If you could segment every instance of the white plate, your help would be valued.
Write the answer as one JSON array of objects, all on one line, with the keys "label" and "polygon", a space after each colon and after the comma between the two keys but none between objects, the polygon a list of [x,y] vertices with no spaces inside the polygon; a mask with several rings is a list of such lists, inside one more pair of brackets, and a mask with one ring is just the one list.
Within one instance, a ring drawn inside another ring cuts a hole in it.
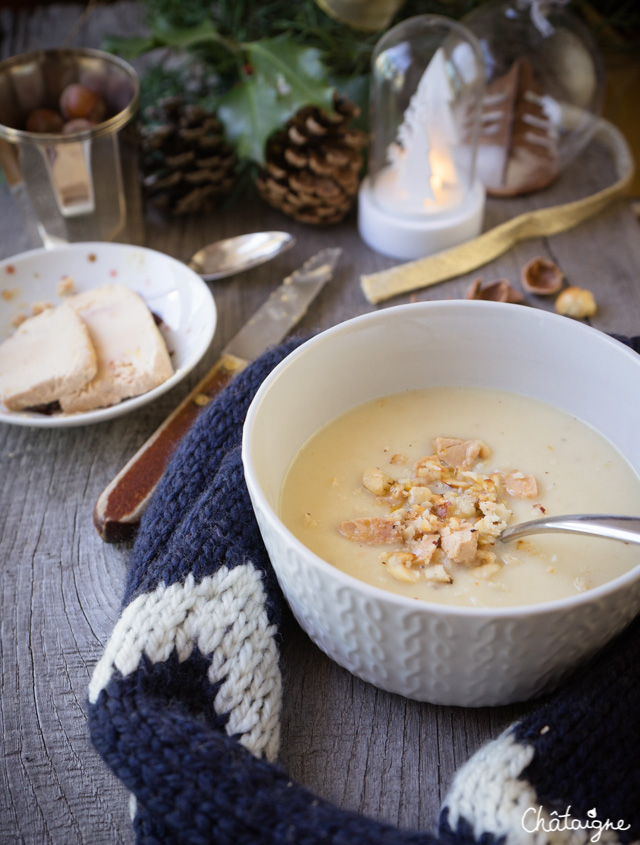
[{"label": "white plate", "polygon": [[166,255],[146,248],[112,243],[80,243],[49,249],[38,249],[18,255],[0,262],[0,342],[16,331],[12,321],[19,314],[30,316],[33,304],[42,300],[56,306],[64,300],[56,292],[58,283],[65,276],[71,277],[78,292],[108,284],[123,284],[140,294],[150,309],[160,320],[159,328],[167,344],[174,367],[174,374],[161,385],[137,397],[130,398],[110,407],[74,414],[56,414],[49,416],[40,413],[8,411],[0,402],[0,422],[39,427],[70,427],[103,421],[131,411],[153,400],[170,389],[187,375],[208,349],[214,334],[217,318],[215,303],[210,290],[199,276],[182,263]]}]

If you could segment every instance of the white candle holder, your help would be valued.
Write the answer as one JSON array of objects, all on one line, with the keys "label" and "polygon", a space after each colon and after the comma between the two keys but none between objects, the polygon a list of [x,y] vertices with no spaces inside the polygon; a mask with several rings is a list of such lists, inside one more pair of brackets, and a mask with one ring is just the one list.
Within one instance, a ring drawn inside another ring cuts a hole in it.
[{"label": "white candle holder", "polygon": [[359,197],[359,231],[364,241],[376,251],[393,258],[414,259],[446,249],[478,235],[482,229],[485,195],[483,186],[474,174],[485,73],[481,49],[475,37],[462,25],[441,16],[421,15],[407,20],[390,30],[379,42],[373,54],[370,105],[371,131],[368,174],[361,187]]}]

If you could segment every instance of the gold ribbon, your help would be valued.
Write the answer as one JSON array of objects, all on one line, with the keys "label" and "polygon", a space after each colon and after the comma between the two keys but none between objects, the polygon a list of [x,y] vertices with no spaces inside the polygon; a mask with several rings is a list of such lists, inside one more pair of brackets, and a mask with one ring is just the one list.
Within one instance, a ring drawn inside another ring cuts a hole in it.
[{"label": "gold ribbon", "polygon": [[554,235],[572,228],[602,210],[615,199],[626,193],[633,179],[634,169],[633,157],[624,136],[609,122],[600,118],[593,136],[610,151],[614,159],[618,180],[613,184],[587,197],[568,203],[528,212],[513,218],[469,241],[439,253],[372,274],[360,276],[362,289],[369,302],[377,303],[397,295],[433,285],[476,269],[503,254],[516,243],[530,238]]}]

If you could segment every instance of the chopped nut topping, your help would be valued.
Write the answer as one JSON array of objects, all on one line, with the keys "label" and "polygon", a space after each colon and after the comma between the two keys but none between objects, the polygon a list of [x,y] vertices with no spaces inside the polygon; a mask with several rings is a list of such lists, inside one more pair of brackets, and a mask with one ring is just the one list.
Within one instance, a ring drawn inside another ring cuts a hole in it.
[{"label": "chopped nut topping", "polygon": [[422,563],[429,563],[434,555],[439,539],[439,534],[424,534],[418,539],[414,539],[410,544],[413,554],[416,560]]},{"label": "chopped nut topping", "polygon": [[410,469],[401,469],[401,477],[395,480],[377,467],[366,469],[361,481],[377,505],[389,508],[389,515],[357,518],[341,522],[338,527],[341,534],[351,541],[368,545],[395,545],[395,549],[380,556],[390,575],[403,582],[424,581],[445,584],[453,584],[456,566],[468,568],[476,578],[489,580],[502,569],[502,563],[492,549],[513,513],[502,499],[504,495],[520,498],[538,497],[536,478],[518,471],[483,475],[474,468],[474,464],[491,456],[491,450],[483,441],[438,437],[433,442],[435,453],[421,458],[414,464],[412,477],[407,477]]},{"label": "chopped nut topping", "polygon": [[378,468],[370,468],[364,471],[362,480],[363,486],[370,492],[377,496],[382,496],[388,493],[394,480],[388,476]]},{"label": "chopped nut topping", "polygon": [[412,566],[416,559],[413,554],[404,552],[394,552],[387,559],[387,566],[388,570],[396,579],[408,582],[414,582],[421,580],[422,574],[419,569],[413,569]]},{"label": "chopped nut topping", "polygon": [[453,579],[442,564],[437,564],[425,570],[423,576],[424,580],[449,584],[453,583]]},{"label": "chopped nut topping", "polygon": [[427,484],[440,481],[443,468],[442,464],[437,461],[433,456],[422,458],[416,463],[414,472],[417,478]]},{"label": "chopped nut topping", "polygon": [[425,504],[429,504],[435,499],[434,495],[428,487],[420,486],[414,486],[409,489],[408,494],[408,505]]},{"label": "chopped nut topping", "polygon": [[495,538],[499,537],[506,526],[508,520],[512,514],[510,510],[505,504],[489,501],[479,502],[479,507],[483,514],[483,518],[477,521],[475,525],[476,529],[484,534]]}]

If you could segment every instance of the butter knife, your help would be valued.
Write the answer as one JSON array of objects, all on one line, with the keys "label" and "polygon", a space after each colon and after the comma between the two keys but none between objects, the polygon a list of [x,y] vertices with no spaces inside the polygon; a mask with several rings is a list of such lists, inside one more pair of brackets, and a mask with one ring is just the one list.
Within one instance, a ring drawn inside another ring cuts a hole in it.
[{"label": "butter knife", "polygon": [[177,445],[189,430],[202,410],[231,380],[240,371],[270,347],[279,344],[304,315],[311,303],[332,275],[341,252],[339,248],[322,249],[283,281],[224,348],[219,358],[211,369],[130,460],[99,496],[94,509],[93,519],[96,529],[103,540],[110,543],[131,539]]}]

